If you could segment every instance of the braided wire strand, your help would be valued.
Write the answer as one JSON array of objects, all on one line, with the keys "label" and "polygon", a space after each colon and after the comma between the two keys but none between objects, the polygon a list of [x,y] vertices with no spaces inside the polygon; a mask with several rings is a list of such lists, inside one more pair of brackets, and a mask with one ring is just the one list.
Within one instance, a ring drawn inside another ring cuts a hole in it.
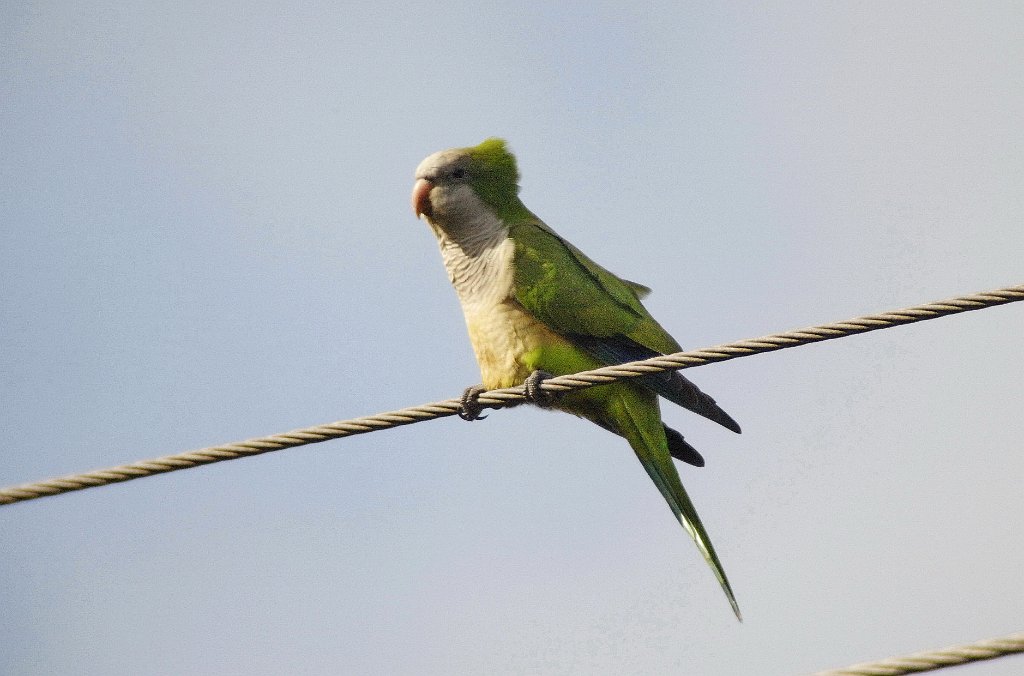
[{"label": "braided wire strand", "polygon": [[932,651],[924,651],[905,656],[889,658],[875,662],[857,664],[842,669],[817,672],[811,676],[898,676],[935,670],[951,666],[992,659],[1018,653],[1024,653],[1024,631],[999,638],[983,640],[969,644],[948,647]]},{"label": "braided wire strand", "polygon": [[[943,316],[1024,300],[1024,284],[838,322],[821,325],[642,360],[544,380],[539,387],[546,392],[559,393],[660,372],[687,368],[932,319]],[[0,506],[73,491],[289,448],[455,415],[460,409],[460,399],[449,399],[380,414],[325,424],[131,463],[114,467],[13,486],[0,489]],[[487,391],[479,396],[479,404],[487,408],[502,408],[522,404],[526,398],[524,386]]]}]

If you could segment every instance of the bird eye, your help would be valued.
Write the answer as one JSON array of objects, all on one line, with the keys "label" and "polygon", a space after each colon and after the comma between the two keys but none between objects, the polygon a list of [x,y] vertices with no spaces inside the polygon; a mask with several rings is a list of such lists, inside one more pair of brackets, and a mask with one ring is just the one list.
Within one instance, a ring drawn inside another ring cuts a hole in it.
[{"label": "bird eye", "polygon": [[466,169],[462,168],[458,168],[453,170],[451,175],[455,179],[461,180],[467,178],[468,175]]}]

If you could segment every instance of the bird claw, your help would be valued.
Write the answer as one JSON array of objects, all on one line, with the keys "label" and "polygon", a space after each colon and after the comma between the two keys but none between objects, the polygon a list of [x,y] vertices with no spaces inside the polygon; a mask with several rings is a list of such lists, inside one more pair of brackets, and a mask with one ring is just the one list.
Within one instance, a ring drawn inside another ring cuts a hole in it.
[{"label": "bird claw", "polygon": [[543,389],[540,385],[546,380],[553,377],[553,374],[544,371],[536,370],[524,381],[525,395],[526,400],[534,404],[543,408],[547,408],[552,406],[557,398],[557,394]]},{"label": "bird claw", "polygon": [[479,402],[479,396],[487,390],[481,385],[475,385],[470,387],[466,388],[461,398],[459,411],[457,412],[460,418],[466,421],[484,420],[487,416],[481,414],[484,408]]}]

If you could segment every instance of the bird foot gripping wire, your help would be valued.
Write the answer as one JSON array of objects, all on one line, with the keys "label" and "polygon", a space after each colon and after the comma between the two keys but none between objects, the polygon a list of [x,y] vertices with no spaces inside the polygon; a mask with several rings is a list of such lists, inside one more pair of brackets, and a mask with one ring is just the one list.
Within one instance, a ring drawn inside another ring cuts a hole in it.
[{"label": "bird foot gripping wire", "polygon": [[[525,394],[525,402],[532,403],[543,408],[548,408],[552,406],[560,394],[544,390],[541,385],[544,381],[555,376],[550,373],[538,370],[531,373],[524,382]],[[475,385],[465,389],[460,400],[460,407],[457,413],[460,418],[467,421],[484,420],[487,416],[481,414],[485,407],[479,403],[479,396],[488,390],[481,385]],[[504,407],[511,407],[523,402],[507,403]]]},{"label": "bird foot gripping wire", "polygon": [[530,374],[524,382],[525,394],[526,401],[534,404],[543,408],[549,408],[554,404],[558,396],[556,393],[544,390],[541,386],[544,381],[555,376],[551,373],[537,370]]},{"label": "bird foot gripping wire", "polygon": [[487,390],[481,385],[475,385],[465,389],[460,401],[460,408],[458,412],[459,417],[467,421],[484,420],[487,416],[480,414],[485,407],[479,403],[479,396]]}]

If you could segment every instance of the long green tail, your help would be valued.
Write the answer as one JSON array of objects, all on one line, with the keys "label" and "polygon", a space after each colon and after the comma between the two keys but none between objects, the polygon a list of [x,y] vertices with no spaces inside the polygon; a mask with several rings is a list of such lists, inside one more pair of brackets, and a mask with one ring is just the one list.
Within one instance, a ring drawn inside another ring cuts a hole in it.
[{"label": "long green tail", "polygon": [[675,466],[671,459],[656,399],[632,390],[617,397],[610,411],[615,418],[614,426],[629,442],[647,472],[680,522],[689,534],[715,575],[728,599],[737,618],[742,621],[741,613],[729,582],[708,535],[691,500],[682,485]]}]

